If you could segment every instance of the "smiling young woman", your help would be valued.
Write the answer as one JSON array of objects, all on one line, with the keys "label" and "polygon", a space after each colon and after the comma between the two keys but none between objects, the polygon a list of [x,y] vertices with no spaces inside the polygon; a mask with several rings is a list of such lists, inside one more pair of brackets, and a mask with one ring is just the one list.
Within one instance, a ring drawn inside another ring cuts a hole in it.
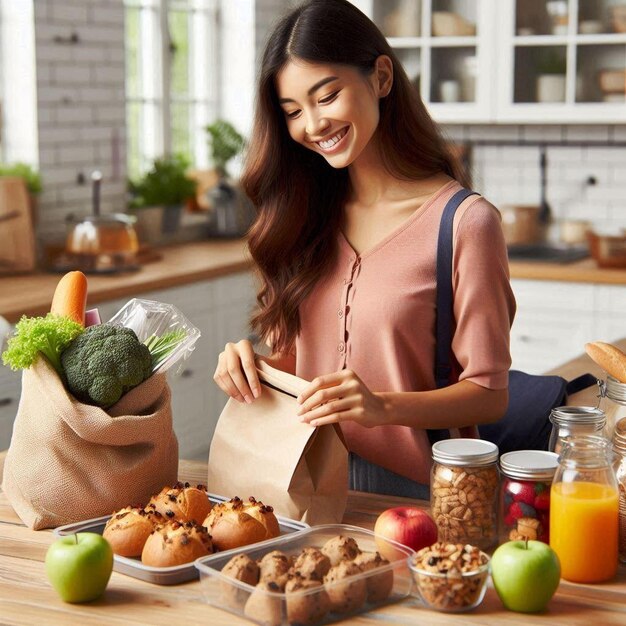
[{"label": "smiling young woman", "polygon": [[[509,358],[508,341],[515,305],[509,282],[506,249],[497,210],[481,196],[471,196],[461,204],[454,219],[453,289],[454,293],[453,384],[438,390],[434,374],[437,233],[445,204],[469,183],[383,35],[370,20],[347,0],[309,0],[283,17],[269,37],[262,60],[254,126],[242,182],[258,213],[249,235],[249,247],[262,281],[252,325],[272,349],[271,363],[312,382],[299,398],[301,419],[313,426],[339,422],[351,452],[351,487],[359,489],[419,497],[426,496],[431,448],[425,429],[466,427],[498,420],[506,411]],[[214,378],[223,391],[240,401],[251,402],[261,393],[250,342],[229,343],[219,358]]]}]

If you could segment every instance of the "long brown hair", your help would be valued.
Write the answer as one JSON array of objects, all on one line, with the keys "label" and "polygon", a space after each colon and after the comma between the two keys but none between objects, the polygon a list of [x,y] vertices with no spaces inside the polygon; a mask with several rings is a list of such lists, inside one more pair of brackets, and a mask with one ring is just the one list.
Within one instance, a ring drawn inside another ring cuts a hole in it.
[{"label": "long brown hair", "polygon": [[262,285],[257,297],[259,308],[252,320],[252,325],[264,340],[270,339],[276,353],[290,352],[300,329],[299,306],[334,260],[337,232],[340,226],[342,208],[349,190],[348,168],[334,169],[322,157],[291,139],[278,99],[275,82],[278,72],[293,58],[315,63],[342,64],[356,68],[365,75],[370,75],[379,55],[389,55],[393,64],[393,83],[390,93],[380,100],[380,118],[377,131],[384,167],[398,179],[418,180],[443,171],[463,184],[467,184],[466,173],[447,151],[445,142],[384,36],[366,16],[347,0],[308,0],[281,19],[268,39],[263,55],[258,87],[254,126],[242,177],[242,186],[257,210],[257,217],[249,232],[249,248],[260,274]]}]

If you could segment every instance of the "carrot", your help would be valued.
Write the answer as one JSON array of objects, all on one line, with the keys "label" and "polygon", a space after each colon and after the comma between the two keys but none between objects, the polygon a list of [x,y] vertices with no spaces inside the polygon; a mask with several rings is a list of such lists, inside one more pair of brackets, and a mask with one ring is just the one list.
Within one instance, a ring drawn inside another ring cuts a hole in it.
[{"label": "carrot", "polygon": [[67,317],[83,325],[84,327],[87,295],[87,278],[81,271],[73,271],[64,275],[59,282],[56,288],[53,298],[51,308],[51,312],[57,315]]}]

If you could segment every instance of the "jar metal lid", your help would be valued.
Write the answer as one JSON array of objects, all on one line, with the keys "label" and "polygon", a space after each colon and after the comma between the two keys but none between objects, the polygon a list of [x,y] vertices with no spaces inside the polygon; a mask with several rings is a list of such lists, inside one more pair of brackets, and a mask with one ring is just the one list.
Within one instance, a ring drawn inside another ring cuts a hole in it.
[{"label": "jar metal lid", "polygon": [[436,442],[432,447],[432,457],[437,462],[450,465],[471,465],[478,466],[487,465],[496,462],[498,457],[498,447],[494,444],[490,442],[478,439],[466,438],[457,438]]},{"label": "jar metal lid", "polygon": [[626,404],[626,383],[622,383],[613,377],[607,374],[606,389],[606,396],[610,399],[619,404]]},{"label": "jar metal lid", "polygon": [[558,465],[558,454],[553,452],[534,450],[523,450],[521,451],[514,451],[503,454],[500,459],[500,466],[503,473],[511,478],[545,480],[552,480]]},{"label": "jar metal lid", "polygon": [[560,425],[574,425],[578,424],[585,425],[589,425],[593,424],[604,425],[606,421],[606,414],[601,409],[587,406],[562,406],[552,410],[550,416],[550,420],[553,424]]}]

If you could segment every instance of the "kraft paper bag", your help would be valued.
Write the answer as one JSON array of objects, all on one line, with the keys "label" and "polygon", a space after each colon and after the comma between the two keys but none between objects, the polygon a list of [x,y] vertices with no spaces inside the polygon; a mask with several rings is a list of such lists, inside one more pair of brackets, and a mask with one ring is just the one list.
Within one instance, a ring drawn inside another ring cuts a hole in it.
[{"label": "kraft paper bag", "polygon": [[107,515],[128,505],[144,504],[165,485],[175,483],[178,471],[178,443],[173,430],[171,408],[171,393],[164,374],[156,374],[125,394],[117,403],[107,410],[78,402],[65,388],[57,373],[43,357],[35,365],[23,372],[21,397],[8,452],[5,461],[2,488],[15,511],[26,525],[37,530]]},{"label": "kraft paper bag", "polygon": [[348,482],[348,453],[337,425],[327,425],[316,428],[301,422],[297,414],[299,406],[295,398],[308,385],[306,381],[278,370],[257,358],[257,370],[263,386],[261,396],[251,404],[242,403],[230,398],[221,414],[211,443],[208,468],[208,487],[211,492],[230,497],[238,496],[245,500],[251,495],[274,508],[279,515],[304,521],[312,525],[341,522],[346,507]]}]

